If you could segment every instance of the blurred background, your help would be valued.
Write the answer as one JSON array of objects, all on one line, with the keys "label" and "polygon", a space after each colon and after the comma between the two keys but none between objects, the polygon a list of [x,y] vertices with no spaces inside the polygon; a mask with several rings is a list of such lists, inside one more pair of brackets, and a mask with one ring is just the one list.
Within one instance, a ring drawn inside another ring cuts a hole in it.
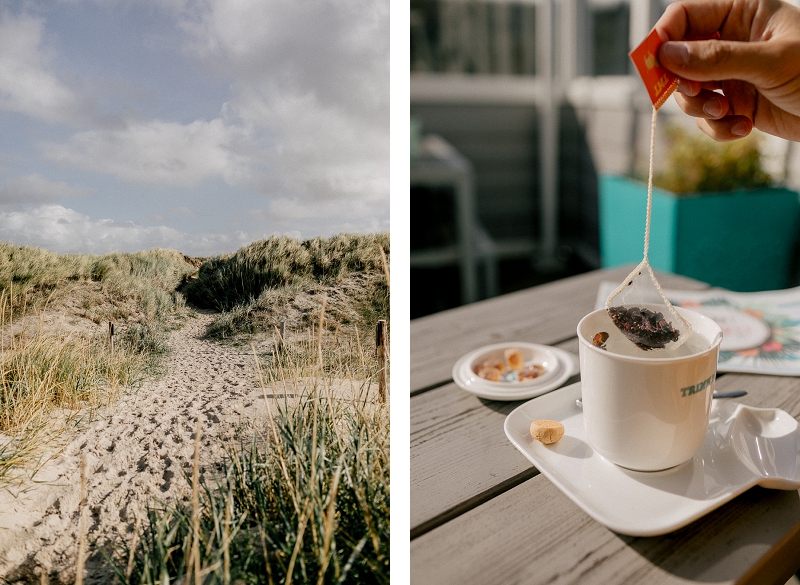
[{"label": "blurred background", "polygon": [[[603,175],[646,177],[652,107],[646,92],[629,59],[627,53],[644,39],[669,2],[658,0],[411,0],[411,93],[411,318],[602,267],[598,191]],[[763,165],[776,184],[800,188],[800,147],[765,135],[759,143]],[[700,133],[671,98],[659,113],[656,154],[657,170],[665,165],[665,126],[676,124]],[[787,286],[798,283],[795,259],[784,280]]]}]

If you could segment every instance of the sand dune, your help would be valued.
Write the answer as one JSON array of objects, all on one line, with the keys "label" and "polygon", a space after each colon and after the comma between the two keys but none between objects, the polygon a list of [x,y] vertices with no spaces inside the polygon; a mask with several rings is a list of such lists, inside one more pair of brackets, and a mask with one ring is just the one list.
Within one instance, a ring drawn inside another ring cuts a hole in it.
[{"label": "sand dune", "polygon": [[[170,335],[171,353],[166,362],[167,375],[149,382],[111,407],[102,410],[70,437],[68,444],[32,477],[0,493],[0,582],[39,582],[42,569],[51,583],[74,581],[77,550],[80,501],[80,454],[87,453],[88,528],[89,558],[87,565],[88,583],[112,583],[111,574],[97,567],[101,558],[96,547],[130,533],[137,517],[143,517],[148,502],[184,497],[187,484],[184,471],[190,476],[197,417],[202,423],[201,469],[211,470],[223,457],[224,447],[237,429],[247,428],[249,421],[266,416],[265,394],[270,401],[305,390],[295,387],[262,390],[255,377],[253,354],[246,347],[231,347],[201,339],[212,315],[200,313]],[[337,394],[350,400],[359,390],[344,380],[333,387]]]}]

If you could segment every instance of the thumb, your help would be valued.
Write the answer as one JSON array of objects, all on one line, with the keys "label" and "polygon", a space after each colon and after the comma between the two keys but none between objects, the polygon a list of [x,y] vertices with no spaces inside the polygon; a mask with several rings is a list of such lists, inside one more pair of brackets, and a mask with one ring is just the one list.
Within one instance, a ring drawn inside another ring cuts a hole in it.
[{"label": "thumb", "polygon": [[668,41],[661,46],[658,57],[661,65],[682,78],[700,82],[730,79],[742,80],[757,85],[764,81],[766,74],[773,72],[778,65],[778,59],[768,42],[749,42],[714,40],[701,41]]}]

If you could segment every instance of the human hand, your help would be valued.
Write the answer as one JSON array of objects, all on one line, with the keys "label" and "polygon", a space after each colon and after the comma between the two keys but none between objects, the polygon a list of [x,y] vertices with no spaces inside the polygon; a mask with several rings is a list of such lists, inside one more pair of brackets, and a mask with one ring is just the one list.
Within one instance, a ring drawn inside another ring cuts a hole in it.
[{"label": "human hand", "polygon": [[699,128],[715,140],[728,141],[747,136],[754,127],[769,134],[800,142],[800,9],[780,0],[683,0],[670,5],[654,27],[664,43],[660,48],[658,58],[662,66],[679,76],[678,90],[674,95],[683,112],[694,117]]}]

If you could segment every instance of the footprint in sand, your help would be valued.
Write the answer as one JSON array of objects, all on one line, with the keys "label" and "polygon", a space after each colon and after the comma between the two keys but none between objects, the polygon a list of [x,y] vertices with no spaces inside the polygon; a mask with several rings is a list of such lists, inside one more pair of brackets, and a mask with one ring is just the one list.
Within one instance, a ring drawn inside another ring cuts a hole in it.
[{"label": "footprint in sand", "polygon": [[[132,529],[136,514],[142,517],[148,503],[179,498],[187,485],[183,470],[191,469],[197,416],[204,413],[202,465],[209,470],[222,458],[234,424],[242,417],[232,393],[224,384],[256,386],[252,365],[242,361],[239,350],[200,339],[213,315],[202,313],[169,336],[171,351],[165,364],[167,373],[163,378],[146,382],[141,388],[122,398],[119,403],[99,413],[100,422],[76,434],[58,457],[45,464],[35,479],[54,478],[40,483],[29,482],[24,491],[0,493],[0,579],[24,568],[45,567],[51,576],[62,574],[68,578],[76,553],[75,523],[65,519],[77,519],[80,502],[80,454],[89,451],[88,504],[93,514],[87,541],[95,544],[91,558],[99,559],[97,547]],[[102,583],[114,581],[110,575],[93,575],[90,582]]]}]

